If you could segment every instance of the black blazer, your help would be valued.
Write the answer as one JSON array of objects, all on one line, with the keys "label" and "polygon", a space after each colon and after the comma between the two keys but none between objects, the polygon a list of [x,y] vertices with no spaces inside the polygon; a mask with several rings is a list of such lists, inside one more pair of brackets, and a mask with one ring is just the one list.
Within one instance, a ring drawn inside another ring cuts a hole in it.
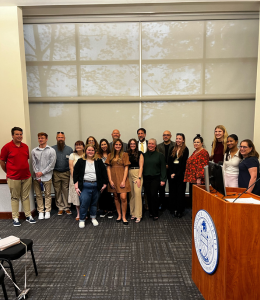
[{"label": "black blazer", "polygon": [[[95,168],[97,180],[97,187],[99,192],[104,184],[108,184],[108,178],[106,168],[104,165],[103,161],[100,159],[98,159],[94,161]],[[77,181],[78,183],[78,187],[82,192],[83,187],[83,183],[85,171],[86,161],[81,158],[77,161],[77,162],[74,167],[73,176],[74,185]]]},{"label": "black blazer", "polygon": [[189,156],[189,149],[186,147],[183,152],[182,156],[177,160],[179,160],[179,164],[174,164],[174,161],[177,157],[176,153],[174,157],[170,155],[168,161],[168,169],[170,174],[175,174],[175,179],[179,179],[183,181],[184,176],[186,168],[186,163]]}]

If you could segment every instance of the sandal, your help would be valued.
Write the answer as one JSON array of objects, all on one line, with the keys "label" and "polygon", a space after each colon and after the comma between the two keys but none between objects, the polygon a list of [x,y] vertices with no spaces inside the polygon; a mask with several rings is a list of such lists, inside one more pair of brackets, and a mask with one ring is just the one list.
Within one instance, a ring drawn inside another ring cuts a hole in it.
[{"label": "sandal", "polygon": [[132,220],[136,219],[136,217],[132,216],[131,219]]},{"label": "sandal", "polygon": [[79,217],[76,217],[75,220],[78,221],[79,221]]},{"label": "sandal", "polygon": [[137,217],[135,223],[140,223],[141,221],[141,217],[140,219],[138,218]]}]

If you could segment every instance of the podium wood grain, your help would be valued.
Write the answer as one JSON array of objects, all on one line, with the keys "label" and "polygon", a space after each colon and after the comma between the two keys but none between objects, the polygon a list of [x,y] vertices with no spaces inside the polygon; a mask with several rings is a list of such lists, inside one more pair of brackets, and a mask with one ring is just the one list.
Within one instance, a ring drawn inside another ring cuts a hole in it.
[{"label": "podium wood grain", "polygon": [[[212,299],[216,300],[243,299],[260,299],[260,205],[250,204],[230,203],[221,199],[222,195],[215,193],[207,193],[204,186],[194,186],[193,195],[193,223],[196,213],[201,209],[206,210],[211,216],[215,225],[218,237],[219,245],[219,259],[218,266],[215,273],[211,275],[207,274],[202,268],[197,257],[194,242],[194,229],[193,227],[192,246],[192,278],[205,299],[208,300]],[[227,194],[234,198],[245,189],[236,188],[227,188]],[[260,200],[258,196],[248,193],[242,197],[251,197]]]}]

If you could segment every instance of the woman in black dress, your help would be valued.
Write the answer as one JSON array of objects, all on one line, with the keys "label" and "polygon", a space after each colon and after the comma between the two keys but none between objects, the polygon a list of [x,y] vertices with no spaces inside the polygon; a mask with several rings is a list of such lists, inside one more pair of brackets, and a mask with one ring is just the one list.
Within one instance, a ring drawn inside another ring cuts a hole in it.
[{"label": "woman in black dress", "polygon": [[177,133],[176,138],[176,142],[168,161],[168,165],[170,177],[169,186],[169,205],[170,213],[175,215],[177,217],[181,218],[185,208],[185,198],[186,182],[184,182],[184,176],[186,167],[186,163],[189,155],[189,151],[185,144],[185,135],[181,133]]},{"label": "woman in black dress", "polygon": [[259,155],[257,151],[256,152],[255,147],[252,141],[248,139],[244,140],[240,143],[240,156],[243,160],[240,162],[239,167],[238,186],[242,188],[246,188],[250,187],[248,191],[260,196],[260,184],[259,180],[256,184],[252,184],[257,180],[259,172],[259,160],[258,162]]}]

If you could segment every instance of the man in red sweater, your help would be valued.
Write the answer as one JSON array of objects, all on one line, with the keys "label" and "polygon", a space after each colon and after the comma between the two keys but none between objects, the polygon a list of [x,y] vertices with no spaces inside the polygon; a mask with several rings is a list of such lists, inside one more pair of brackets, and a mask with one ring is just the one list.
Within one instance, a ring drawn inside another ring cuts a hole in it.
[{"label": "man in red sweater", "polygon": [[11,196],[12,215],[13,221],[13,226],[20,226],[21,224],[19,221],[19,199],[21,198],[22,203],[26,219],[30,224],[36,223],[31,214],[29,196],[32,181],[28,163],[29,155],[29,149],[26,144],[22,143],[23,135],[23,130],[18,127],[14,127],[11,131],[12,137],[12,141],[3,146],[1,150],[0,159],[0,165],[3,170],[7,175],[7,182],[10,190]]}]

